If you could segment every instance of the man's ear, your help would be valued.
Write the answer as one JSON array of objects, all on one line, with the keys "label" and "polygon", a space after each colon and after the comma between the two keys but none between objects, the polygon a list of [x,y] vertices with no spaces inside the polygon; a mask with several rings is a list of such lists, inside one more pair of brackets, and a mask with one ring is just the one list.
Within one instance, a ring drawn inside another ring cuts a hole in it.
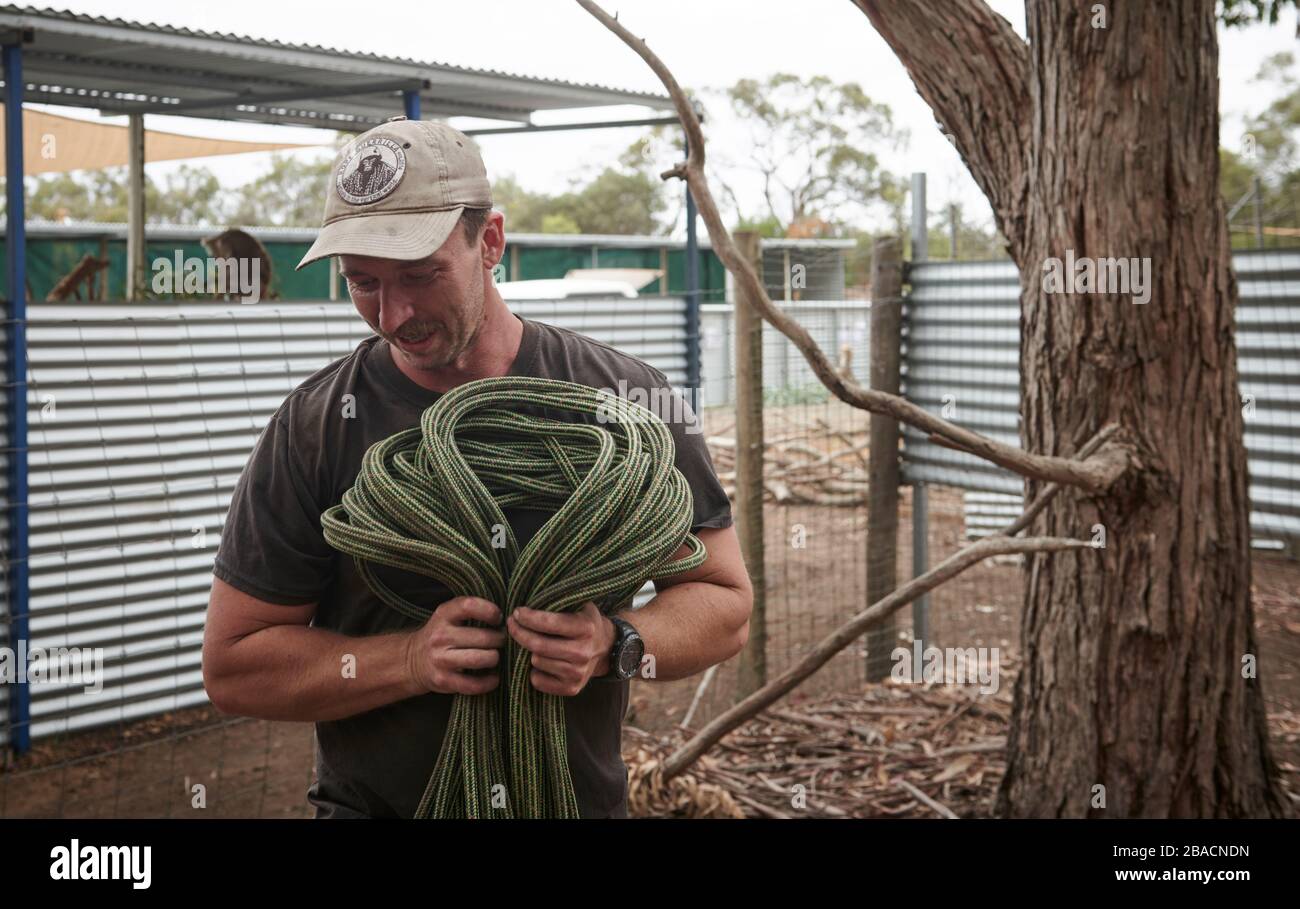
[{"label": "man's ear", "polygon": [[489,214],[484,227],[480,242],[480,250],[484,267],[490,271],[503,259],[505,247],[504,218],[503,213],[493,210]]}]

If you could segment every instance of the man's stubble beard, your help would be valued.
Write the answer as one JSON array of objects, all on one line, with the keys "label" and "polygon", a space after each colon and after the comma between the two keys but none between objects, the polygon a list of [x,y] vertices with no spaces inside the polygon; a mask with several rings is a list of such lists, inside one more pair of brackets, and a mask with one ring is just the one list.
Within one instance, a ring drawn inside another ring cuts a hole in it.
[{"label": "man's stubble beard", "polygon": [[389,340],[410,365],[423,371],[435,371],[452,366],[473,344],[482,328],[485,309],[485,295],[481,269],[475,269],[473,283],[469,292],[469,304],[463,312],[464,319],[453,326],[436,322],[422,323],[422,327],[428,327],[436,332],[435,341],[442,341],[446,336],[446,329],[454,329],[457,335],[448,347],[434,349],[422,354],[413,355],[406,352],[389,337]]}]

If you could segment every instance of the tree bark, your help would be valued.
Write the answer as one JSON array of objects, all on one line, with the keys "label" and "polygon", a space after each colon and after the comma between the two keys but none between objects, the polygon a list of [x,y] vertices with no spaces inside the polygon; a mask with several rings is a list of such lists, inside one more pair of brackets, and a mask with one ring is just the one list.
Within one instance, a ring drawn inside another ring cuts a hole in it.
[{"label": "tree bark", "polygon": [[[1005,774],[995,810],[1007,816],[1273,816],[1285,814],[1270,753],[1261,681],[1243,677],[1243,657],[1257,654],[1250,590],[1249,505],[1234,326],[1237,291],[1219,194],[1217,46],[1214,0],[1134,0],[1106,5],[1106,27],[1096,27],[1093,5],[1064,0],[1027,2],[1028,44],[976,0],[855,0],[901,59],[984,189],[1021,272],[1022,442],[1027,452],[1067,456],[1107,421],[1121,424],[1141,465],[1104,492],[1063,489],[1030,531],[1043,536],[1089,536],[1097,523],[1105,527],[1106,546],[1101,555],[1066,552],[1028,556],[1022,639],[1024,664],[1017,679]],[[1074,257],[1150,259],[1151,302],[1136,305],[1128,293],[1044,293],[1044,262]],[[1025,496],[1032,499],[1043,483],[1029,477]]]}]

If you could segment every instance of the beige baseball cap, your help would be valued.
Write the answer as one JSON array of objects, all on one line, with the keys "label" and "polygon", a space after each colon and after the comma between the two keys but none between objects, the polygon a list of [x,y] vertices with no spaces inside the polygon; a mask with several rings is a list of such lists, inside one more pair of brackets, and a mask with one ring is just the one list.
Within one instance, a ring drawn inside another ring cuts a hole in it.
[{"label": "beige baseball cap", "polygon": [[423,258],[435,252],[453,231],[464,208],[491,208],[492,198],[485,166],[472,140],[442,121],[413,121],[399,115],[349,141],[336,159],[327,195],[323,225],[317,238],[295,270],[328,256],[348,254],[407,260]]}]

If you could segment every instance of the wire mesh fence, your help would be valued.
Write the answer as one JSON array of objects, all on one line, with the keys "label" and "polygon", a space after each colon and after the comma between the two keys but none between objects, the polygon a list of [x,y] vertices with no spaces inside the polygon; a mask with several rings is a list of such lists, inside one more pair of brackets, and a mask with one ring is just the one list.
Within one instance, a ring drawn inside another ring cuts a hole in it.
[{"label": "wire mesh fence", "polygon": [[[745,657],[732,660],[699,678],[634,689],[631,722],[657,731],[679,725],[697,729],[763,681],[776,678],[867,604],[868,575],[867,523],[869,414],[833,397],[794,344],[769,323],[761,328],[763,584],[764,589],[752,627],[762,626],[765,672],[759,680],[747,677]],[[764,288],[779,308],[805,328],[841,373],[866,385],[870,361],[870,301],[844,298],[843,257],[812,249],[765,249],[762,254]],[[737,420],[738,384],[747,380],[737,369],[736,303],[702,306],[701,324],[702,394],[707,439],[715,467],[730,495],[736,495],[738,450],[749,438]],[[868,676],[868,649],[887,654],[900,634],[906,637],[910,621],[905,618],[880,635],[872,635],[841,652],[800,688],[800,695],[857,689]],[[760,569],[749,563],[751,577]]]}]

